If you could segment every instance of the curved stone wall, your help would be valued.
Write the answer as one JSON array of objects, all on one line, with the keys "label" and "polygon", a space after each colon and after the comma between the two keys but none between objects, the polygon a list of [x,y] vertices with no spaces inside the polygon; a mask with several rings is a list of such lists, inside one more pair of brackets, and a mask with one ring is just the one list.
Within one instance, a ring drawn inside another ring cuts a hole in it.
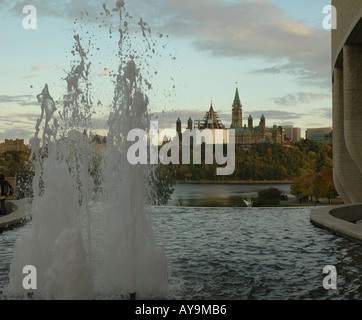
[{"label": "curved stone wall", "polygon": [[320,227],[325,228],[337,234],[349,239],[357,241],[362,242],[362,224],[356,224],[357,221],[362,220],[362,205],[345,205],[347,206],[327,207],[321,207],[312,211],[310,215],[311,221],[314,224]]},{"label": "curved stone wall", "polygon": [[23,200],[9,201],[8,200],[6,204],[9,211],[9,214],[5,216],[1,216],[0,219],[0,232],[22,225],[27,222],[30,217],[28,215],[26,208],[26,201],[24,198]]},{"label": "curved stone wall", "polygon": [[332,0],[332,5],[336,8],[337,12],[337,29],[332,29],[332,61],[333,67],[342,67],[343,63],[343,46],[346,44],[350,44],[350,42],[356,42],[354,38],[359,38],[358,31],[356,28],[360,20],[362,15],[362,11],[361,0]]},{"label": "curved stone wall", "polygon": [[333,0],[332,3],[335,7],[337,11],[337,29],[332,30],[332,59],[333,81],[333,126],[334,180],[337,191],[343,199],[346,204],[362,203],[362,145],[361,141],[362,135],[362,0]]}]

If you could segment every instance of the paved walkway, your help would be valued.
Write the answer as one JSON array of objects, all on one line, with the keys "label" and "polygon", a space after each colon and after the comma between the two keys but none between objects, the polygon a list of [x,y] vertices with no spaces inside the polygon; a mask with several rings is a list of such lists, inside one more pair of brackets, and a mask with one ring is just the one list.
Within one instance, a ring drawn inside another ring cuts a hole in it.
[{"label": "paved walkway", "polygon": [[4,231],[8,229],[11,229],[17,226],[24,224],[27,220],[26,203],[27,199],[23,199],[19,200],[11,200],[7,201],[9,207],[12,207],[12,212],[9,214],[5,216],[0,216],[0,232]]}]

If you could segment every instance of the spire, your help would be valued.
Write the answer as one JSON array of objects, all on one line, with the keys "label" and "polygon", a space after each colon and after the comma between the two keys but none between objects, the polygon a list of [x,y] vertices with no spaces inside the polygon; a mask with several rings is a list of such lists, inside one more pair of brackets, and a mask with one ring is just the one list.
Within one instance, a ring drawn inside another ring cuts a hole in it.
[{"label": "spire", "polygon": [[178,133],[180,141],[181,141],[181,135],[182,135],[181,133],[182,127],[180,118],[178,118],[176,122],[176,132]]},{"label": "spire", "polygon": [[236,88],[236,90],[233,104],[233,108],[241,108],[242,104],[241,106],[241,103],[239,95],[238,88]]},{"label": "spire", "polygon": [[212,107],[212,102],[211,100],[211,105],[209,111],[210,114],[214,113],[213,106]]},{"label": "spire", "polygon": [[192,130],[193,128],[192,129],[193,123],[193,122],[191,118],[192,117],[189,117],[188,121],[187,124],[188,122],[187,129]]},{"label": "spire", "polygon": [[214,111],[213,106],[211,101],[211,105],[209,111],[207,112],[206,113],[201,125],[200,126],[201,129],[223,129],[225,128],[218,116],[217,112]]}]

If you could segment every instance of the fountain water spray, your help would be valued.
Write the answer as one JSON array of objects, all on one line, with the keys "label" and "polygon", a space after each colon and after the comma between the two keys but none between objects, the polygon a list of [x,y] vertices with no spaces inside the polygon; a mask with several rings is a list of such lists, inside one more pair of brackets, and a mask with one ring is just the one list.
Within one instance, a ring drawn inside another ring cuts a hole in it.
[{"label": "fountain water spray", "polygon": [[[94,157],[90,142],[85,133],[89,128],[92,111],[89,76],[90,66],[79,36],[75,36],[75,49],[80,59],[71,69],[66,78],[67,88],[59,121],[54,117],[56,107],[47,85],[38,97],[42,107],[42,113],[37,123],[35,135],[30,141],[36,174],[33,182],[34,196],[32,203],[32,223],[30,228],[22,231],[16,243],[10,274],[10,293],[17,295],[24,295],[22,268],[26,265],[36,266],[38,283],[32,298],[71,299],[88,299],[96,297],[144,297],[158,297],[166,295],[168,278],[167,260],[163,249],[157,246],[145,207],[147,184],[153,171],[146,166],[129,164],[126,157],[129,143],[126,139],[128,132],[134,128],[149,130],[148,106],[149,101],[144,89],[150,85],[142,76],[128,34],[127,14],[124,1],[117,1],[113,12],[119,13],[118,72],[116,76],[113,103],[108,122],[109,128],[106,147],[103,152],[101,164],[97,171],[98,186],[94,186],[94,178],[90,174]],[[89,205],[95,190],[102,190],[102,210],[93,215]],[[151,31],[148,25],[141,18],[139,25],[150,50],[150,44],[147,38]],[[108,17],[110,12],[104,3],[103,7]],[[127,52],[123,47],[127,43]]]}]

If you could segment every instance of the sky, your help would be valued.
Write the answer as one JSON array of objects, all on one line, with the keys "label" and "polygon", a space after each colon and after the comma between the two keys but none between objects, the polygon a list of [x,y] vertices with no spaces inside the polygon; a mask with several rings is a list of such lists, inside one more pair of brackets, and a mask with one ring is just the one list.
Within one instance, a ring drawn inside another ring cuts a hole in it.
[{"label": "sky", "polygon": [[[242,101],[244,124],[251,113],[254,120],[254,125],[258,125],[261,114],[265,115],[267,127],[278,125],[291,125],[302,128],[302,137],[307,128],[332,127],[331,63],[330,59],[331,31],[323,29],[323,9],[331,0],[131,0],[125,0],[130,22],[129,31],[133,47],[144,59],[142,72],[152,85],[152,89],[148,91],[150,113],[157,117],[160,128],[174,128],[176,120],[179,116],[185,129],[189,117],[202,120],[211,103],[227,128],[231,122],[231,108],[237,86]],[[81,0],[43,1],[39,0],[21,1],[0,0],[0,140],[22,138],[28,141],[35,131],[36,120],[40,117],[41,108],[36,98],[46,84],[60,111],[63,96],[66,92],[66,83],[64,79],[71,68],[73,57],[74,34],[79,34],[85,47],[90,39],[88,59],[91,63],[90,84],[94,103],[93,130],[103,135],[107,129],[107,122],[114,89],[113,81],[117,64],[117,22],[115,17],[106,18],[103,3],[110,10],[115,7],[116,0]],[[154,44],[155,54],[146,54],[144,39],[137,23],[142,18],[151,29],[151,39]],[[37,29],[25,29],[22,22],[28,13],[23,13],[23,8],[30,4],[36,8]]]}]

